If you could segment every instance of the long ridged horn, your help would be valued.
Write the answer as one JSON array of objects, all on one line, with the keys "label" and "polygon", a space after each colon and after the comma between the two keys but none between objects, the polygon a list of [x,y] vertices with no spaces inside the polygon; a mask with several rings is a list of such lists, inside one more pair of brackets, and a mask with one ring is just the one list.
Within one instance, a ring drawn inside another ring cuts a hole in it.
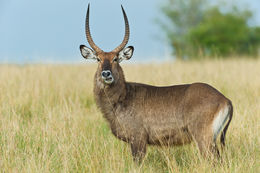
[{"label": "long ridged horn", "polygon": [[85,31],[87,40],[89,44],[93,49],[95,52],[102,52],[102,51],[94,42],[91,36],[89,25],[89,12],[90,4],[88,4],[88,7],[86,16]]},{"label": "long ridged horn", "polygon": [[123,40],[121,44],[116,48],[111,52],[118,52],[122,50],[126,45],[127,44],[129,39],[130,33],[129,25],[127,16],[122,5],[121,6],[124,18],[125,24],[125,35]]}]

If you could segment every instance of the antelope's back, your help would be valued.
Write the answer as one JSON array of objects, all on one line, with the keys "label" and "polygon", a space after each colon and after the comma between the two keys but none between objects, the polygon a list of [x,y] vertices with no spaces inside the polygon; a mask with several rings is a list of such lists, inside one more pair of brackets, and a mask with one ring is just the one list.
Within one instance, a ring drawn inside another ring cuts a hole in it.
[{"label": "antelope's back", "polygon": [[163,87],[159,87],[148,85],[136,83],[127,83],[127,93],[128,105],[135,109],[136,114],[146,123],[151,124],[157,124],[161,126],[166,126],[167,124],[172,126],[181,127],[185,126],[185,122],[198,118],[202,116],[208,116],[209,120],[214,118],[214,113],[223,102],[225,103],[229,101],[226,97],[217,90],[209,85],[202,83],[198,83],[182,85],[176,85]]}]

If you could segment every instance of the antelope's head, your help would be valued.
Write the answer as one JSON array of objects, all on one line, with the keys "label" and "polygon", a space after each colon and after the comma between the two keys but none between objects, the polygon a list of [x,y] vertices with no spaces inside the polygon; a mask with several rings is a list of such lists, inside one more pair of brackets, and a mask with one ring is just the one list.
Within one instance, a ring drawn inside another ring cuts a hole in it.
[{"label": "antelope's head", "polygon": [[101,76],[96,76],[101,79],[104,84],[108,84],[109,85],[116,82],[120,79],[120,74],[121,68],[119,64],[122,60],[127,60],[131,58],[134,50],[134,46],[125,47],[128,42],[130,33],[128,20],[125,12],[122,6],[121,6],[124,18],[125,24],[125,35],[123,40],[121,44],[120,45],[110,52],[105,52],[98,47],[94,42],[91,36],[91,35],[89,27],[89,4],[88,7],[86,18],[86,23],[85,27],[86,37],[88,42],[91,47],[92,48],[89,48],[84,45],[80,45],[80,50],[83,57],[87,59],[93,59],[97,61],[99,65],[98,64],[98,69],[96,75],[100,75]]}]

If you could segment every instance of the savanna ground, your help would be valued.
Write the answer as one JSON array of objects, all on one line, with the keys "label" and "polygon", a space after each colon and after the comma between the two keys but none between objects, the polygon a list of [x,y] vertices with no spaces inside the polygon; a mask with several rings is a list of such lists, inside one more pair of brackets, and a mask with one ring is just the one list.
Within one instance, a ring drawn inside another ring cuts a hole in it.
[{"label": "savanna ground", "polygon": [[206,172],[250,172],[255,173],[260,171],[260,124],[260,60],[246,59],[232,60],[209,60],[193,62],[181,62],[158,64],[131,64],[123,65],[127,81],[141,82],[156,85],[167,85],[198,82],[205,82],[214,86],[232,100],[234,107],[234,116],[227,134],[226,149],[222,152],[223,162],[215,164],[201,158],[195,144],[179,147],[149,147],[143,164],[139,167],[133,163],[129,146],[115,138],[110,131],[108,125],[95,105],[92,92],[93,86],[93,77],[97,64],[67,65],[0,65],[0,171],[5,172],[103,172],[195,172],[201,173]]}]

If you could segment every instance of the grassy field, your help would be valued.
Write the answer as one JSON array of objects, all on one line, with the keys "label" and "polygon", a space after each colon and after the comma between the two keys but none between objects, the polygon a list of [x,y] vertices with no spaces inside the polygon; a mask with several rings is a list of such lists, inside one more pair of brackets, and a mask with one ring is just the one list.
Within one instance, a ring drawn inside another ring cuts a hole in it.
[{"label": "grassy field", "polygon": [[108,125],[95,105],[92,92],[93,88],[93,76],[96,69],[96,64],[73,65],[27,65],[23,66],[11,65],[0,65],[0,172],[100,172],[104,173],[115,172],[195,172],[199,173],[218,172],[249,172],[253,173],[260,172],[260,60],[232,59],[234,60],[209,60],[197,62],[180,62],[160,64],[130,64],[124,65],[126,80],[158,85],[167,85],[197,82],[205,82],[211,84],[232,100],[234,107],[234,116],[227,134],[227,143],[226,150],[222,153],[224,162],[214,165],[200,157],[195,144],[179,147],[149,147],[143,164],[139,167],[133,163],[129,146],[115,138],[110,131]]}]

